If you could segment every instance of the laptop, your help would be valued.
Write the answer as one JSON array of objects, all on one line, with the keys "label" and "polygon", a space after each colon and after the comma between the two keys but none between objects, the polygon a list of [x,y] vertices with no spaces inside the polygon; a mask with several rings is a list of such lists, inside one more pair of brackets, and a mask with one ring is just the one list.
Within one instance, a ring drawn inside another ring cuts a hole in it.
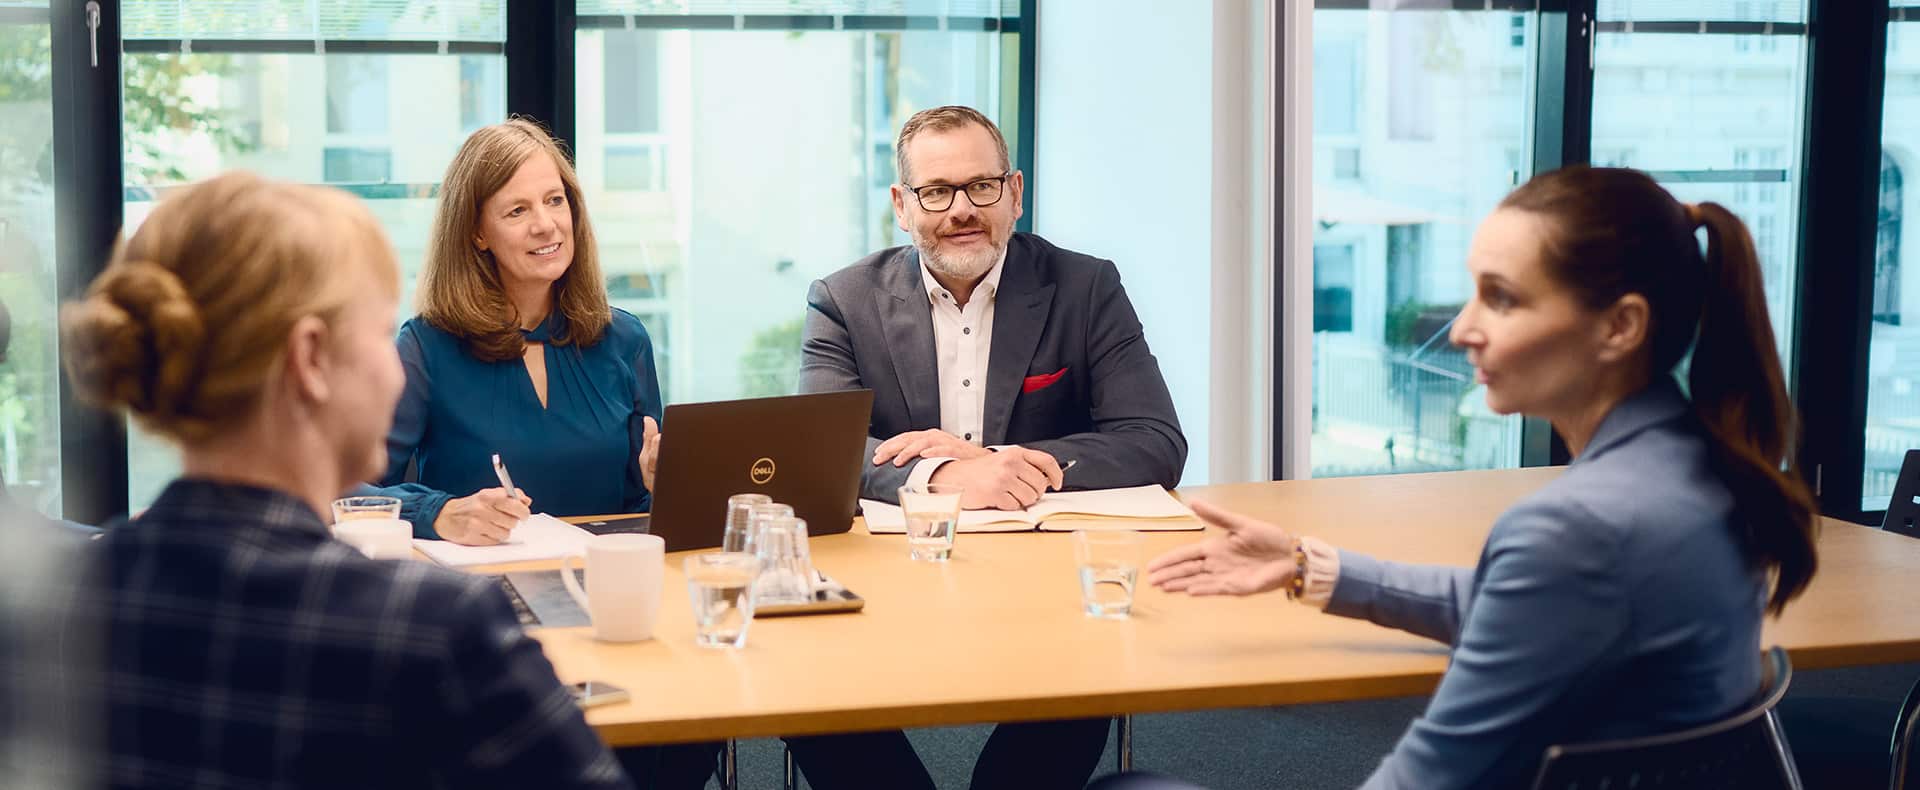
[{"label": "laptop", "polygon": [[665,407],[662,442],[648,529],[665,540],[668,552],[721,546],[730,495],[759,492],[794,508],[795,515],[806,520],[810,537],[848,532],[855,514],[873,397],[869,388],[783,397],[671,405]]}]

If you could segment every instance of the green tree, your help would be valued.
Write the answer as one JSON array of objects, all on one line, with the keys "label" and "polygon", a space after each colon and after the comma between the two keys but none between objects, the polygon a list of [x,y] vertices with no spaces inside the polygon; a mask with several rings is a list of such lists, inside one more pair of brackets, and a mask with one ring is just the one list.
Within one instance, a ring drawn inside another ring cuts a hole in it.
[{"label": "green tree", "polygon": [[793,394],[801,361],[802,319],[797,318],[756,332],[740,362],[742,397],[761,397]]},{"label": "green tree", "polygon": [[[232,56],[218,54],[182,55],[141,56],[137,67],[122,68],[123,123],[126,139],[126,179],[130,184],[185,180],[179,166],[167,161],[162,141],[167,134],[201,135],[210,139],[226,151],[244,151],[252,147],[226,113],[202,103],[187,89],[190,81],[200,77],[223,77],[234,73]],[[48,104],[51,98],[52,58],[51,38],[43,26],[0,26],[0,107]],[[51,136],[29,150],[21,150],[0,138],[0,163],[6,173],[33,172],[43,181],[51,181]]]}]

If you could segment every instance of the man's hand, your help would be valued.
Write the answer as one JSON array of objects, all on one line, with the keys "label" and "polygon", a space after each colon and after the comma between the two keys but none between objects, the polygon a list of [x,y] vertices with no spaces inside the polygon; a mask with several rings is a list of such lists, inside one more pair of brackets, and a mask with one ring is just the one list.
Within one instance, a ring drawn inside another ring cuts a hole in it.
[{"label": "man's hand", "polygon": [[989,455],[991,451],[973,444],[949,433],[934,429],[900,433],[877,446],[872,464],[877,466],[891,461],[895,467],[902,467],[923,457],[935,457],[961,459],[970,459]]},{"label": "man's hand", "polygon": [[1062,471],[1055,458],[1048,453],[1011,446],[998,452],[987,452],[977,457],[953,461],[941,465],[932,476],[929,483],[958,485],[963,487],[962,509],[989,509],[1018,510],[1034,503],[1047,490],[1059,490],[1063,484]]}]

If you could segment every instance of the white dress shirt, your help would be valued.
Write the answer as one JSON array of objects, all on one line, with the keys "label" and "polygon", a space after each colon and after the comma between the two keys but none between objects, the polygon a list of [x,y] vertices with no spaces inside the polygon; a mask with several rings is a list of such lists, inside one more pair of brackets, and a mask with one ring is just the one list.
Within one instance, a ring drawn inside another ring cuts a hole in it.
[{"label": "white dress shirt", "polygon": [[[978,446],[984,443],[984,410],[995,301],[1006,255],[1003,249],[999,259],[976,286],[963,308],[922,262],[921,275],[929,300],[934,334],[939,388],[941,430]],[[916,463],[907,480],[909,485],[925,485],[939,466],[952,458],[925,458]]]}]

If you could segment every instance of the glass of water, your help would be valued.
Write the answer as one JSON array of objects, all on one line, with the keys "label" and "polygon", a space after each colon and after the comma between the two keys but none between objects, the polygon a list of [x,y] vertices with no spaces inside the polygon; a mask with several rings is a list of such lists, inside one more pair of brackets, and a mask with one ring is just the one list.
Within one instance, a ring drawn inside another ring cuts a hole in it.
[{"label": "glass of water", "polygon": [[754,598],[757,604],[803,604],[811,601],[813,569],[807,544],[807,525],[804,519],[788,516],[773,519],[764,524],[758,536],[755,554],[760,563],[761,572],[755,584]]},{"label": "glass of water", "polygon": [[398,498],[389,496],[356,496],[337,499],[330,504],[336,524],[348,521],[366,519],[399,519],[401,515],[401,502]]},{"label": "glass of water", "polygon": [[760,570],[760,562],[754,555],[742,552],[721,552],[693,555],[685,558],[683,566],[696,627],[696,644],[703,647],[726,648],[744,648],[754,609],[753,587]]},{"label": "glass of water", "polygon": [[1073,538],[1084,612],[1087,616],[1115,619],[1129,618],[1144,542],[1139,533],[1131,531],[1084,531],[1073,532]]},{"label": "glass of water", "polygon": [[963,492],[962,486],[946,484],[927,484],[918,486],[903,486],[898,489],[900,504],[905,515],[907,537],[911,557],[916,560],[943,562],[950,558],[955,541]]},{"label": "glass of water", "polygon": [[[739,550],[749,553],[758,553],[763,534],[769,524],[778,519],[795,517],[794,510],[790,505],[774,502],[768,502],[753,505],[749,508],[748,525],[745,537]],[[722,547],[729,551],[735,550],[729,545]]]},{"label": "glass of water", "polygon": [[727,518],[723,539],[722,550],[730,552],[743,552],[747,550],[747,546],[753,523],[752,511],[755,506],[773,503],[771,498],[763,494],[748,493],[732,495],[727,502]]}]

